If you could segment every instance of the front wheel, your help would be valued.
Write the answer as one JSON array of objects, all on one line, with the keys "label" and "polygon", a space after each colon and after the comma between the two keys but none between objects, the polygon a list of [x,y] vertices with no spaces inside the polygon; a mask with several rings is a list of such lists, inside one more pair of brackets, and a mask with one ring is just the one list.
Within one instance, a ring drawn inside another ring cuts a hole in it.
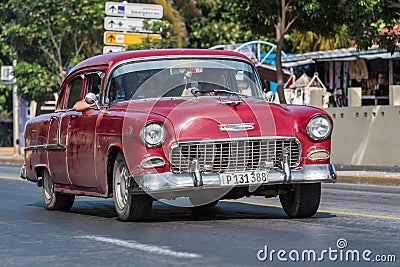
[{"label": "front wheel", "polygon": [[295,218],[299,218],[312,217],[317,211],[319,206],[321,193],[321,183],[313,183],[309,184],[299,184],[293,185],[293,190],[286,194],[280,196],[280,201],[285,212],[289,217]]},{"label": "front wheel", "polygon": [[150,215],[153,200],[150,196],[146,194],[140,195],[133,195],[129,193],[129,172],[123,155],[120,151],[116,158],[114,163],[113,174],[113,185],[114,203],[116,212],[121,221],[138,221],[147,219]]},{"label": "front wheel", "polygon": [[72,195],[60,193],[55,191],[54,188],[54,184],[49,173],[46,168],[45,170],[44,168],[42,175],[43,183],[43,196],[46,207],[49,210],[69,210],[73,205],[75,197],[75,195]]}]

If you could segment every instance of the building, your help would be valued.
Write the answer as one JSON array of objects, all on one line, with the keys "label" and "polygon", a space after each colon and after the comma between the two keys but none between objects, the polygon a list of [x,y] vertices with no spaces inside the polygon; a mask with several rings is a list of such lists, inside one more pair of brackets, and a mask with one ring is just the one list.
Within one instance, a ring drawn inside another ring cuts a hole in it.
[{"label": "building", "polygon": [[375,46],[367,51],[360,51],[355,48],[351,48],[314,52],[285,57],[281,58],[284,67],[299,71],[303,70],[307,72],[311,75],[316,72],[329,91],[334,94],[335,90],[340,89],[344,99],[344,106],[390,105],[400,105],[400,73],[400,53],[398,52],[391,54]]}]

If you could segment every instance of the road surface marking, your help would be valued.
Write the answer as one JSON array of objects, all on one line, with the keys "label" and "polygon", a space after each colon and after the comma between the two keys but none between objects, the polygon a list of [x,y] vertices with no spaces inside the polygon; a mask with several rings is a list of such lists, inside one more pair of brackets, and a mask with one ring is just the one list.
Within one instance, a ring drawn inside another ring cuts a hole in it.
[{"label": "road surface marking", "polygon": [[4,176],[0,176],[0,179],[17,180],[24,180],[22,178],[14,177]]},{"label": "road surface marking", "polygon": [[126,241],[118,239],[104,237],[98,236],[93,236],[87,235],[89,236],[80,236],[80,238],[90,239],[93,240],[112,244],[124,247],[140,250],[142,251],[160,255],[176,257],[177,258],[199,258],[202,256],[201,255],[193,253],[179,252],[168,249],[162,247],[144,244],[133,241]]},{"label": "road surface marking", "polygon": [[[339,211],[327,210],[318,210],[317,212],[325,213],[329,213],[339,215],[346,215],[362,217],[367,217],[372,218],[383,219],[400,220],[400,217],[388,216],[382,215],[368,214],[352,212]],[[250,205],[261,206],[278,208],[282,209],[282,206],[274,204],[261,203],[244,201],[236,200],[222,200],[223,202],[238,203]]]}]

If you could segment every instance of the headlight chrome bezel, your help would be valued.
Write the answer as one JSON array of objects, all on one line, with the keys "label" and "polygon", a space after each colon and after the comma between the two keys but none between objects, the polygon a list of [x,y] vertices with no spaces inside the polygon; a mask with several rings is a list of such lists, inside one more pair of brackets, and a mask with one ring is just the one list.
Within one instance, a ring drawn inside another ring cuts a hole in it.
[{"label": "headlight chrome bezel", "polygon": [[[163,123],[154,121],[150,121],[152,122],[147,122],[142,128],[140,132],[140,137],[141,141],[146,147],[153,148],[160,146],[165,141],[166,137],[166,129]],[[152,131],[156,133],[159,132],[157,135],[158,135],[157,139],[155,141],[150,139],[150,132]]]},{"label": "headlight chrome bezel", "polygon": [[[313,141],[323,141],[327,139],[331,136],[332,130],[333,129],[331,120],[325,115],[324,115],[318,114],[320,115],[316,115],[310,119],[306,126],[307,134]],[[318,127],[322,126],[323,124],[328,129],[322,134],[316,134],[317,128]]]}]

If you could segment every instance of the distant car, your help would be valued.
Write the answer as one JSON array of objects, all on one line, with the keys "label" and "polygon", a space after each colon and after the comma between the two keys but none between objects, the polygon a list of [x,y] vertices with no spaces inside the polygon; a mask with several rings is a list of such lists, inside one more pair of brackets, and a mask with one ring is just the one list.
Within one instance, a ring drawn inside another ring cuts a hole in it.
[{"label": "distant car", "polygon": [[[61,88],[55,111],[29,120],[25,130],[25,164],[21,171],[21,176],[43,187],[43,194],[46,208],[52,210],[67,210],[71,208],[76,195],[113,198],[117,215],[122,221],[143,220],[150,216],[153,200],[189,200],[193,206],[208,207],[216,205],[220,199],[236,199],[251,195],[270,197],[278,196],[286,213],[291,217],[309,217],[314,215],[319,207],[322,182],[336,182],[336,171],[330,163],[332,120],[325,111],[311,107],[268,103],[264,97],[257,72],[252,62],[244,55],[226,51],[173,49],[166,50],[132,51],[100,55],[83,61],[72,70],[65,80]],[[74,104],[83,99],[94,107],[81,111],[72,110]]]}]

